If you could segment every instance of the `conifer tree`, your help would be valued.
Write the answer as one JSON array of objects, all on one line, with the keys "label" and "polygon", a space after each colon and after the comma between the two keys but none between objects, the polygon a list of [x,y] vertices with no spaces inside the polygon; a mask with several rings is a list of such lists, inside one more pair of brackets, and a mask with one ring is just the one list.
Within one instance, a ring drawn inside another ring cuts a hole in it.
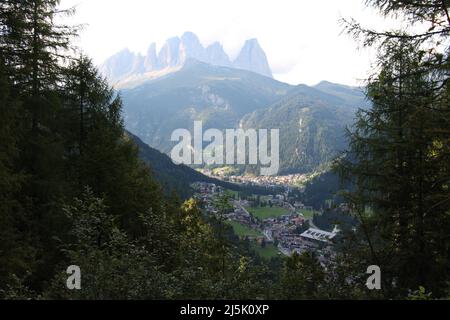
[{"label": "conifer tree", "polygon": [[362,38],[364,45],[379,45],[377,72],[368,80],[368,98],[374,104],[370,110],[360,110],[356,124],[349,132],[350,147],[346,158],[339,160],[338,170],[356,184],[355,190],[346,195],[361,223],[360,229],[365,236],[365,241],[370,253],[369,261],[382,267],[387,296],[406,296],[408,291],[423,286],[438,295],[445,293],[449,274],[445,270],[449,260],[448,242],[445,235],[450,226],[448,215],[450,211],[449,180],[450,167],[449,140],[450,110],[448,100],[449,85],[448,80],[448,40],[450,28],[448,17],[449,3],[442,1],[367,1],[385,14],[404,13],[411,23],[420,22],[429,24],[429,29],[422,33],[412,34],[404,31],[388,32],[379,32],[364,28],[354,22],[348,23],[349,31]]},{"label": "conifer tree", "polygon": [[24,182],[25,176],[17,170],[16,163],[19,156],[19,152],[17,144],[21,133],[19,123],[20,105],[20,101],[11,94],[11,86],[2,56],[0,56],[0,113],[2,116],[0,118],[0,283],[7,284],[11,281],[14,276],[21,278],[25,271],[23,266],[27,264],[27,261],[33,258],[25,231],[29,226],[24,210],[25,202],[20,200],[19,193]]}]

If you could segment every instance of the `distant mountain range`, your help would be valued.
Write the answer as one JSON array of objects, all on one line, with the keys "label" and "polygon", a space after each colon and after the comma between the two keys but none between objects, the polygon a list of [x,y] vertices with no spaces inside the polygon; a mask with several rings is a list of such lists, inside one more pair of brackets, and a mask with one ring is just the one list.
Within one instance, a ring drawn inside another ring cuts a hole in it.
[{"label": "distant mountain range", "polygon": [[[216,66],[190,59],[180,70],[162,77],[147,81],[136,87],[121,90],[124,106],[124,115],[126,127],[152,147],[168,154],[176,143],[170,141],[171,134],[175,129],[184,128],[192,131],[194,120],[201,120],[205,130],[211,128],[224,129],[231,128],[280,129],[280,147],[281,173],[307,172],[326,166],[339,151],[343,151],[346,147],[345,126],[353,123],[356,108],[368,106],[362,89],[326,82],[322,82],[313,88],[305,85],[292,86],[255,73],[239,69]],[[245,167],[246,171],[257,173],[257,167]]]},{"label": "distant mountain range", "polygon": [[[255,39],[247,40],[237,58],[232,62],[218,42],[204,48],[195,34],[187,32],[180,37],[169,38],[157,54],[155,43],[150,46],[146,55],[135,54],[126,49],[109,58],[99,69],[112,85],[121,91],[126,128],[151,147],[168,155],[176,143],[170,140],[172,132],[177,129],[189,129],[192,133],[194,121],[202,121],[204,130],[214,128],[222,130],[231,128],[280,129],[280,174],[308,172],[326,167],[339,152],[346,149],[345,127],[353,123],[356,109],[368,107],[362,88],[347,86],[324,81],[313,87],[303,85],[293,86],[273,79],[266,55]],[[186,176],[195,177],[196,173],[178,172],[180,168],[164,165],[156,175],[165,174],[186,177],[180,180],[192,181]],[[239,171],[259,173],[259,166],[238,166]]]},{"label": "distant mountain range", "polygon": [[121,51],[106,60],[99,68],[100,72],[108,79],[110,83],[119,88],[136,86],[148,80],[154,79],[179,70],[191,59],[206,63],[215,66],[221,66],[228,67],[250,71],[272,78],[272,73],[265,53],[259,44],[257,39],[250,39],[246,41],[240,53],[234,61],[231,61],[220,43],[216,42],[205,48],[200,42],[199,38],[193,32],[185,32],[181,38],[175,37],[168,39],[158,53],[156,51],[156,44],[152,43],[149,47],[146,55],[136,54],[127,49]]},{"label": "distant mountain range", "polygon": [[345,127],[351,125],[354,121],[356,109],[367,107],[364,94],[361,89],[325,82],[313,87],[309,87],[305,85],[300,85],[294,88],[284,97],[267,108],[254,111],[243,118],[240,125],[244,128],[280,128],[280,171],[286,173],[309,172],[321,168],[325,168],[338,154],[346,149],[347,145],[345,134]]},{"label": "distant mountain range", "polygon": [[143,84],[134,88],[121,90],[124,106],[124,116],[127,129],[135,134],[152,147],[168,154],[174,145],[170,140],[171,134],[174,130],[181,128],[192,129],[195,120],[202,120],[205,129],[214,128],[222,129],[235,128],[246,114],[269,106],[285,95],[292,88],[291,86],[249,71],[215,66],[190,59],[187,64],[179,71]]}]

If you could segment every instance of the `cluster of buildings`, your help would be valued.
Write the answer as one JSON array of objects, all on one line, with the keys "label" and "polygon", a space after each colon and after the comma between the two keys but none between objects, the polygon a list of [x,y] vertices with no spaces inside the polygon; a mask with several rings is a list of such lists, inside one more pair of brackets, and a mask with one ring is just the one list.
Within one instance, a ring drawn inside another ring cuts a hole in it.
[{"label": "cluster of buildings", "polygon": [[307,251],[317,251],[320,253],[330,251],[333,243],[332,240],[336,237],[338,230],[335,229],[333,232],[329,232],[315,228],[310,228],[298,235],[292,235],[288,238],[289,242],[284,244],[285,250],[291,254],[295,252],[300,253]]},{"label": "cluster of buildings", "polygon": [[234,200],[233,202],[233,206],[234,210],[228,214],[227,214],[226,218],[232,221],[235,221],[251,229],[256,230],[262,232],[262,230],[260,222],[256,219],[245,209],[246,205],[246,201]]},{"label": "cluster of buildings", "polygon": [[296,213],[290,213],[292,214],[280,216],[275,218],[269,218],[264,220],[263,223],[266,235],[272,239],[276,239],[280,244],[284,238],[289,236],[291,234],[295,234],[299,227],[303,226],[306,221],[304,217]]},{"label": "cluster of buildings", "polygon": [[230,174],[229,170],[221,170],[217,169],[215,170],[203,169],[199,172],[211,177],[218,178],[224,181],[240,184],[259,186],[268,187],[281,187],[279,186],[287,187],[296,186],[298,187],[305,184],[313,176],[310,174],[295,174],[279,176],[263,176],[241,175],[236,175]]},{"label": "cluster of buildings", "polygon": [[312,227],[306,229],[304,225],[307,220],[301,214],[293,213],[290,215],[283,216],[276,218],[272,218],[264,220],[265,235],[278,246],[279,250],[286,255],[290,256],[295,252],[300,254],[306,251],[314,251],[319,253],[319,259],[323,259],[326,260],[332,252],[333,240],[337,234],[338,230],[336,228],[333,232],[329,232]]},{"label": "cluster of buildings", "polygon": [[300,186],[307,182],[310,176],[303,174],[292,174],[294,175],[274,176],[251,176],[247,175],[241,176],[235,176],[223,177],[231,182],[235,183],[251,185],[269,187],[278,187],[282,186],[286,187],[293,186]]},{"label": "cluster of buildings", "polygon": [[203,208],[209,213],[213,214],[217,214],[218,212],[217,208],[214,205],[214,198],[224,193],[225,189],[222,187],[212,183],[196,182],[192,186],[196,192],[195,198],[203,203]]},{"label": "cluster of buildings", "polygon": [[[312,209],[306,207],[299,201],[292,203],[288,201],[288,196],[284,194],[266,196],[266,198],[274,205],[286,209],[286,214],[276,217],[268,218],[263,220],[257,219],[246,209],[254,204],[251,200],[239,199],[232,199],[233,210],[226,214],[226,218],[259,232],[263,236],[257,237],[247,237],[247,239],[276,245],[280,252],[288,256],[292,255],[295,252],[300,254],[306,251],[313,251],[317,252],[320,260],[324,261],[332,255],[333,240],[339,231],[335,228],[334,232],[328,232],[315,228],[311,220],[308,221],[312,228],[306,228],[305,224],[308,220],[300,213],[301,209]],[[210,213],[215,214],[217,210],[214,206],[213,199],[218,195],[224,192],[223,188],[214,184],[206,183],[196,183],[197,197],[202,200],[204,208]]]}]

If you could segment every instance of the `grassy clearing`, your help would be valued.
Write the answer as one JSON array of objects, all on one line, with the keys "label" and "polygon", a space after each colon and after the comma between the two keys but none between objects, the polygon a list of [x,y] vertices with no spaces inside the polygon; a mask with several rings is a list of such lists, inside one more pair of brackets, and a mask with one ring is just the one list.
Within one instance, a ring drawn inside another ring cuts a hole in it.
[{"label": "grassy clearing", "polygon": [[299,210],[299,212],[303,214],[303,216],[307,219],[312,219],[314,216],[314,214],[318,214],[320,213],[313,210]]},{"label": "grassy clearing", "polygon": [[[251,242],[251,248],[261,257],[265,259],[270,259],[279,256],[279,252],[278,248],[271,244],[269,244],[263,247],[255,242]],[[226,221],[233,229],[235,234],[242,238],[247,237],[259,237],[263,234],[256,230],[247,227],[235,221]]]},{"label": "grassy clearing", "polygon": [[233,229],[235,234],[240,237],[242,237],[240,238],[248,236],[251,237],[258,237],[263,235],[258,231],[245,226],[235,221],[227,221],[227,222]]},{"label": "grassy clearing", "polygon": [[284,215],[288,214],[289,212],[287,209],[275,206],[273,207],[267,206],[269,207],[261,207],[253,208],[249,207],[245,209],[249,212],[256,217],[261,219],[274,218]]}]

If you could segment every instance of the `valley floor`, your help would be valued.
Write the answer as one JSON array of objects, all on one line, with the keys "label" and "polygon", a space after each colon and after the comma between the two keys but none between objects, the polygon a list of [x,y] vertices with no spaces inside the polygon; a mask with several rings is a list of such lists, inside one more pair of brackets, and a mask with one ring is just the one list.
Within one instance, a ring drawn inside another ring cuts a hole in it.
[{"label": "valley floor", "polygon": [[290,195],[288,187],[284,193],[262,196],[258,195],[246,196],[236,192],[230,193],[223,188],[211,183],[197,183],[193,185],[196,191],[195,197],[200,200],[205,211],[209,215],[213,214],[220,215],[219,210],[213,205],[216,198],[227,195],[232,208],[225,215],[226,223],[232,227],[235,234],[242,240],[249,241],[254,251],[264,258],[268,259],[279,256],[289,256],[295,253],[301,253],[307,251],[314,251],[318,253],[320,261],[324,261],[332,256],[333,250],[333,244],[331,240],[336,234],[317,229],[313,222],[314,215],[322,214],[309,207],[305,207],[301,202],[294,200]]}]

